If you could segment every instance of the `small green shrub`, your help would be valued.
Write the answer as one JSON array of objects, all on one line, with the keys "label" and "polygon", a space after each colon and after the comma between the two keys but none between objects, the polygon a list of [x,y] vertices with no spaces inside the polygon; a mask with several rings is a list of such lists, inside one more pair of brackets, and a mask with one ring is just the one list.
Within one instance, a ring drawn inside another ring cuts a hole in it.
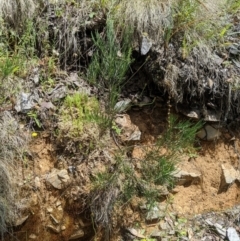
[{"label": "small green shrub", "polygon": [[204,125],[201,121],[194,123],[188,120],[179,121],[177,117],[174,115],[170,115],[169,122],[169,127],[163,135],[158,138],[157,142],[157,146],[159,147],[163,146],[172,151],[172,152],[185,151],[190,151],[195,149],[194,146],[195,138],[197,131]]},{"label": "small green shrub", "polygon": [[237,0],[230,0],[228,1],[227,2],[227,12],[231,14],[235,14],[239,12],[240,10],[240,2]]},{"label": "small green shrub", "polygon": [[174,160],[172,160],[172,156],[170,155],[171,156],[166,155],[162,156],[155,150],[154,150],[149,153],[148,153],[142,166],[143,170],[143,177],[145,181],[151,182],[157,185],[164,185],[170,188],[174,187],[174,178],[172,174],[176,169],[175,165],[176,166],[177,162]]},{"label": "small green shrub", "polygon": [[[195,152],[194,142],[197,131],[203,126],[202,122],[193,123],[188,120],[184,121],[179,121],[174,115],[170,115],[170,126],[163,135],[158,138],[156,145],[151,148],[147,153],[142,164],[142,170],[143,179],[148,182],[151,182],[157,185],[164,185],[171,189],[174,185],[174,179],[173,174],[176,170],[176,165],[181,159],[181,153],[186,152],[191,154]],[[166,152],[162,155],[161,152],[162,148],[165,148]]]},{"label": "small green shrub", "polygon": [[132,53],[131,44],[131,30],[126,30],[121,44],[117,39],[117,33],[114,29],[114,21],[110,19],[107,19],[106,34],[103,36],[97,33],[93,37],[94,44],[96,48],[91,62],[88,68],[87,78],[89,82],[96,85],[101,89],[107,88],[109,93],[108,95],[108,99],[106,103],[106,109],[108,113],[112,112],[117,101],[121,88],[124,83],[125,76],[131,62],[131,51]]},{"label": "small green shrub", "polygon": [[5,80],[10,76],[16,73],[19,69],[19,64],[20,64],[18,56],[14,56],[2,55],[1,54],[0,52],[0,72],[1,82]]}]

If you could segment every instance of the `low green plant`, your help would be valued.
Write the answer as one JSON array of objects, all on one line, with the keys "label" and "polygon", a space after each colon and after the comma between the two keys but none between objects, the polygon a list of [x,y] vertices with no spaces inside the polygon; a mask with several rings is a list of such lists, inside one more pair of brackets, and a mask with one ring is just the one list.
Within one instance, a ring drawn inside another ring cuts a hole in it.
[{"label": "low green plant", "polygon": [[195,149],[194,147],[195,137],[198,130],[203,126],[203,122],[201,121],[195,123],[190,121],[191,120],[179,120],[177,116],[173,115],[170,115],[169,122],[169,127],[163,135],[158,138],[157,145],[160,146],[158,147],[163,146],[169,149],[174,152],[183,151],[183,150],[188,152],[193,150],[193,154]]},{"label": "low green plant", "polygon": [[[186,152],[192,155],[196,150],[194,146],[196,133],[201,128],[203,124],[202,122],[192,123],[191,121],[187,120],[180,121],[176,116],[170,114],[170,125],[166,132],[161,135],[158,139],[155,145],[146,151],[146,155],[144,159],[141,164],[142,166],[142,175],[143,179],[147,182],[153,183],[156,185],[163,185],[171,189],[174,185],[175,181],[173,174],[176,170],[176,166],[179,161],[181,157],[181,153]],[[166,151],[161,155],[163,147]]]},{"label": "low green plant", "polygon": [[63,104],[63,108],[61,109],[60,118],[64,129],[64,125],[66,125],[65,129],[66,128],[69,129],[69,134],[74,137],[79,136],[82,132],[85,124],[88,123],[98,121],[93,118],[96,116],[94,113],[99,113],[99,104],[95,97],[89,97],[85,94],[80,93],[76,93],[72,95],[68,95],[65,99]]},{"label": "low green plant", "polygon": [[33,111],[29,111],[27,114],[28,118],[29,116],[31,120],[32,119],[39,129],[40,128],[42,127],[42,125],[38,117],[38,116],[37,112]]},{"label": "low green plant", "polygon": [[155,150],[154,150],[149,153],[148,153],[143,164],[143,171],[144,169],[143,176],[144,180],[147,180],[157,185],[165,185],[170,188],[172,188],[174,184],[174,178],[172,174],[176,171],[176,166],[177,162],[173,159],[171,155],[166,155],[162,156]]},{"label": "low green plant", "polygon": [[2,57],[0,54],[0,69],[1,81],[3,81],[8,77],[16,73],[19,69],[19,60],[17,56],[2,55]]},{"label": "low green plant", "polygon": [[15,51],[17,51],[20,56],[24,56],[26,59],[35,58],[36,56],[35,52],[36,50],[36,28],[34,24],[33,20],[26,20],[26,21],[24,24],[24,30],[22,34],[19,38],[17,45],[15,47]]},{"label": "low green plant", "polygon": [[235,14],[239,12],[240,10],[240,2],[237,0],[230,0],[228,1],[227,2],[227,12],[231,14]]}]

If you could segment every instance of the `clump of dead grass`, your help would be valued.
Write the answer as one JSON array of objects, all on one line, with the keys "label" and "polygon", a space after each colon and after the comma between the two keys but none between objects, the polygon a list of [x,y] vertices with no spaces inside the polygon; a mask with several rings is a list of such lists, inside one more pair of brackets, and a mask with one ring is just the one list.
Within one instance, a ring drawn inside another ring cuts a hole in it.
[{"label": "clump of dead grass", "polygon": [[20,26],[26,19],[31,19],[33,16],[35,12],[38,7],[44,1],[28,0],[0,0],[0,18],[3,18],[10,26],[15,28]]},{"label": "clump of dead grass", "polygon": [[[49,54],[50,56],[53,55],[58,59],[60,64],[62,68],[66,69],[71,68],[79,69],[83,58],[87,53],[91,45],[90,39],[87,35],[87,29],[93,28],[97,28],[101,26],[101,23],[98,27],[98,20],[94,21],[93,19],[97,14],[94,9],[94,5],[95,1],[74,1],[70,4],[66,1],[53,1],[56,3],[47,5],[47,11],[43,12],[37,19],[36,23],[38,31],[37,37],[38,41],[38,46],[45,55]],[[51,19],[51,26],[49,26],[49,19]]]},{"label": "clump of dead grass", "polygon": [[159,40],[163,36],[165,28],[170,25],[171,19],[171,1],[167,0],[152,0],[146,1],[140,0],[132,1],[128,1],[122,0],[124,1],[120,1],[116,8],[114,15],[119,21],[120,25],[124,26],[129,26],[136,30],[136,33],[141,36],[141,34],[146,33],[155,40]]},{"label": "clump of dead grass", "polygon": [[27,149],[28,138],[26,136],[19,128],[19,124],[12,116],[9,112],[2,112],[0,119],[0,231],[2,236],[7,229],[7,224],[10,225],[16,220],[18,214],[14,211],[19,209],[18,204],[20,200],[19,197],[19,192],[17,184],[18,184],[20,176],[18,172],[20,166],[23,159],[24,153]]}]

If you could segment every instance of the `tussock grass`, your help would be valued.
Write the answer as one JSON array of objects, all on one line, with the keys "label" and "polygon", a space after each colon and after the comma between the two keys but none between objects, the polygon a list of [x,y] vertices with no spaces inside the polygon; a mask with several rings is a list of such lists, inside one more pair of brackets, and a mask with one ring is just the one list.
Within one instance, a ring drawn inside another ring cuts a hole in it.
[{"label": "tussock grass", "polygon": [[163,36],[165,28],[170,25],[171,19],[171,1],[167,0],[151,0],[147,1],[143,0],[130,1],[124,0],[120,1],[116,8],[115,16],[119,21],[120,25],[124,26],[130,26],[135,29],[137,34],[141,35],[146,32],[149,36],[155,40],[159,40]]},{"label": "tussock grass", "polygon": [[23,21],[24,22],[27,18],[28,19],[32,18],[34,14],[36,9],[38,6],[42,1],[34,0],[0,0],[0,18],[3,18],[10,26],[15,27],[19,27]]},{"label": "tussock grass", "polygon": [[23,158],[24,153],[27,149],[27,138],[23,132],[19,130],[19,126],[17,121],[13,118],[9,112],[2,112],[0,119],[0,231],[2,236],[6,232],[7,228],[7,224],[10,225],[14,222],[20,213],[21,208],[17,205],[21,202],[19,199],[19,192],[17,184],[19,181],[19,174],[17,170],[19,170],[19,166]]}]

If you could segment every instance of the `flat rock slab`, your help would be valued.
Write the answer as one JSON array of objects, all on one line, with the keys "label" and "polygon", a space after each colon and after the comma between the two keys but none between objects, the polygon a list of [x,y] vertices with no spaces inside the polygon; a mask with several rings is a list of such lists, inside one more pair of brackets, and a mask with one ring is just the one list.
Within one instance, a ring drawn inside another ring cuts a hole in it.
[{"label": "flat rock slab", "polygon": [[201,172],[197,169],[195,165],[189,162],[183,162],[178,166],[176,171],[173,174],[173,175],[177,180],[177,184],[180,185],[185,185],[189,184],[189,185],[193,184],[197,184],[200,182],[201,176]]}]

